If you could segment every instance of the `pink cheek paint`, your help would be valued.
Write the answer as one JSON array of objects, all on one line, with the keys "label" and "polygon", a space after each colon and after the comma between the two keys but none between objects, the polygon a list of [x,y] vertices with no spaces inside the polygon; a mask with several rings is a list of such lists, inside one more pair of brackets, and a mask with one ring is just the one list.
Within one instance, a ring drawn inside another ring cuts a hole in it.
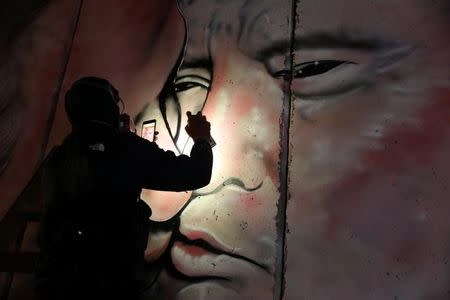
[{"label": "pink cheek paint", "polygon": [[348,195],[350,190],[351,191],[358,193],[359,188],[365,185],[369,180],[369,176],[365,172],[357,174],[349,175],[344,177],[337,182],[334,189],[330,193],[327,199],[324,203],[328,217],[325,228],[325,237],[329,240],[335,240],[338,236],[339,231],[352,220],[359,219],[358,210],[360,205],[363,205],[358,197],[352,197]]},{"label": "pink cheek paint", "polygon": [[397,171],[401,168],[405,167],[405,164],[428,164],[433,157],[433,154],[439,147],[445,138],[450,136],[450,89],[435,89],[428,101],[428,103],[419,114],[420,125],[416,128],[401,126],[391,129],[391,133],[382,140],[384,147],[384,151],[369,151],[363,156],[363,160],[367,165],[385,169],[391,171]]},{"label": "pink cheek paint", "polygon": [[[394,225],[405,226],[411,222],[411,218],[416,212],[416,206],[400,207],[405,204],[404,199],[397,199],[400,195],[394,194],[399,190],[391,185],[389,178],[401,178],[403,174],[426,174],[428,167],[432,168],[437,155],[445,146],[444,142],[450,135],[450,89],[435,89],[427,104],[418,112],[420,123],[418,127],[397,126],[391,129],[389,134],[381,141],[385,146],[383,150],[373,151],[366,151],[361,157],[365,166],[364,170],[354,174],[343,174],[328,194],[325,203],[325,209],[328,213],[328,219],[326,225],[326,237],[331,240],[338,238],[338,233],[347,228],[359,229],[363,239],[369,238],[364,236],[368,233],[364,227],[371,226],[377,226],[379,231],[387,230]],[[406,239],[396,247],[392,248],[388,245],[384,245],[383,238],[376,236],[371,240],[379,246],[388,248],[392,255],[397,256],[401,255],[404,259],[409,260],[419,257],[419,250],[415,248],[415,241]],[[370,218],[363,220],[361,214],[369,208],[377,210],[386,209],[386,205],[391,207],[390,212],[394,210],[399,212],[397,221],[391,220],[388,215],[382,224],[378,224],[379,220]],[[373,193],[381,193],[376,203]],[[406,251],[410,251],[409,255],[404,255]],[[409,228],[413,231],[417,229]]]},{"label": "pink cheek paint", "polygon": [[256,209],[260,206],[261,202],[257,195],[250,195],[242,198],[242,201],[246,209],[252,211]]},{"label": "pink cheek paint", "polygon": [[279,160],[280,150],[277,146],[276,148],[264,153],[264,157],[263,157],[265,168],[267,171],[267,175],[275,184],[277,187],[279,184],[280,178]]}]

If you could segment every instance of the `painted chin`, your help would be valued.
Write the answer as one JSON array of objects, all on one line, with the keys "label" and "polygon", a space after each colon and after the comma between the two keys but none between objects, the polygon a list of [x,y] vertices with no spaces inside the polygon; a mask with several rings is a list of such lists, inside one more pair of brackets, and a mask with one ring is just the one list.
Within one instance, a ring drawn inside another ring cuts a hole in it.
[{"label": "painted chin", "polygon": [[189,300],[218,299],[239,299],[239,294],[233,290],[225,286],[224,286],[222,282],[208,281],[204,281],[206,282],[197,283],[187,286],[178,292],[177,299],[184,300]]},{"label": "painted chin", "polygon": [[265,295],[271,295],[271,289],[273,285],[272,276],[260,267],[252,263],[229,254],[218,251],[214,253],[200,246],[195,245],[179,241],[175,241],[170,251],[170,256],[173,267],[172,271],[165,271],[166,276],[161,280],[164,290],[170,291],[172,298],[181,299],[241,299],[247,295],[252,295],[251,291],[256,287],[252,288],[252,284],[257,284],[259,290],[261,285],[268,288],[264,292]]}]

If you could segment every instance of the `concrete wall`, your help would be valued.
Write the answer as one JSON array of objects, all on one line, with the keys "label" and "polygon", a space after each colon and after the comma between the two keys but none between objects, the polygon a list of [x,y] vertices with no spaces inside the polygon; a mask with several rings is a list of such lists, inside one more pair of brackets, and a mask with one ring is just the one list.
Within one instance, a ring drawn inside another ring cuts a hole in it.
[{"label": "concrete wall", "polygon": [[[188,153],[192,143],[184,132],[185,112],[203,110],[212,124],[215,162],[211,184],[203,189],[186,193],[166,193],[144,190],[141,196],[153,209],[152,227],[145,259],[155,265],[149,280],[157,275],[156,283],[144,293],[148,298],[169,299],[449,299],[450,208],[448,183],[450,162],[450,42],[448,38],[450,8],[446,1],[402,0],[317,0],[179,1],[184,21],[173,1],[64,1],[6,6],[5,11],[23,11],[10,19],[2,41],[0,73],[0,161],[2,169],[0,180],[0,217],[7,216],[32,176],[43,157],[70,131],[61,99],[72,82],[82,76],[94,75],[107,78],[117,87],[126,104],[125,111],[135,118],[138,133],[144,120],[156,118],[159,146],[177,153]],[[13,281],[8,299],[21,299],[32,284],[30,275],[8,273],[3,281]],[[33,237],[37,223],[26,228],[24,242],[17,246],[24,251],[35,251]],[[163,86],[166,93],[157,98]]]}]

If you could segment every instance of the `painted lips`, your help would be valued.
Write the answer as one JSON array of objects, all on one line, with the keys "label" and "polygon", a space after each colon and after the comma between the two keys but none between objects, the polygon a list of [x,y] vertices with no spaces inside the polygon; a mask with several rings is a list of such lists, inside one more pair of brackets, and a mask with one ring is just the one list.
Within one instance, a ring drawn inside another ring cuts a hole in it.
[{"label": "painted lips", "polygon": [[256,266],[241,259],[225,254],[218,254],[210,252],[199,246],[191,245],[177,241],[174,244],[171,250],[171,255],[173,263],[176,269],[183,274],[189,277],[201,277],[229,279],[230,280],[237,275],[236,270],[248,269],[252,272],[260,272],[260,269]]},{"label": "painted lips", "polygon": [[[188,231],[185,236],[181,235],[174,243],[171,249],[171,256],[174,267],[183,274],[190,277],[205,277],[227,279],[231,280],[239,277],[243,274],[256,274],[262,271],[267,272],[266,268],[260,264],[248,258],[235,253],[234,249],[226,246],[217,241],[215,238],[207,233],[199,231]],[[240,274],[235,274],[237,270]]]}]

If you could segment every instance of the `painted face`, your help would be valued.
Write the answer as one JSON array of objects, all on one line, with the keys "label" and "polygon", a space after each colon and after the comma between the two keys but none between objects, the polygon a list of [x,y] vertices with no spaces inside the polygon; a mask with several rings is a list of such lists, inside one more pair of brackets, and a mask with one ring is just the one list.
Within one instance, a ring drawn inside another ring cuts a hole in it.
[{"label": "painted face", "polygon": [[[302,1],[299,5],[299,26],[296,32],[295,61],[294,71],[299,75],[292,84],[296,97],[291,130],[292,160],[290,167],[290,196],[288,215],[286,294],[288,299],[326,299],[330,297],[338,299],[443,299],[448,298],[448,264],[450,222],[446,217],[450,211],[446,181],[449,162],[445,154],[449,149],[449,135],[450,91],[449,44],[444,32],[449,20],[439,5],[433,7],[422,1],[346,1],[334,2],[322,0],[318,1]],[[326,72],[309,77],[303,77],[296,67],[315,68],[312,63],[330,60],[340,64]]]},{"label": "painted face", "polygon": [[[159,145],[179,153],[189,153],[192,143],[184,131],[186,124],[185,111],[202,111],[212,123],[212,135],[217,144],[213,149],[214,155],[213,177],[209,186],[190,193],[165,193],[146,191],[142,194],[143,199],[149,201],[153,211],[155,220],[164,220],[174,215],[188,197],[190,202],[174,222],[179,223],[169,232],[158,232],[149,239],[148,260],[154,260],[164,249],[168,254],[168,264],[159,279],[165,293],[171,293],[164,286],[176,286],[169,298],[178,296],[196,300],[204,290],[211,290],[213,298],[259,295],[259,299],[271,296],[274,280],[276,250],[276,222],[279,180],[278,159],[280,151],[279,142],[280,119],[284,97],[280,85],[267,71],[263,64],[248,56],[238,48],[240,25],[234,25],[234,19],[226,19],[227,13],[216,18],[211,34],[207,32],[209,20],[190,14],[197,10],[193,7],[185,7],[188,24],[189,39],[184,60],[176,78],[173,93],[151,106],[145,119],[156,118],[160,134],[158,138]],[[207,2],[201,2],[203,9],[211,9],[210,15],[220,7]],[[227,7],[233,16],[237,15],[243,3]],[[256,281],[262,287],[257,294],[253,288]],[[289,32],[288,24],[283,24],[287,37]],[[189,27],[190,22],[198,22],[198,26]],[[197,277],[206,279],[197,282]]]},{"label": "painted face", "polygon": [[[181,213],[167,223],[168,230],[156,230],[149,238],[148,261],[162,260],[165,265],[154,288],[170,299],[210,299],[235,298],[272,299],[279,290],[283,276],[286,281],[285,292],[286,299],[362,299],[424,299],[445,297],[449,283],[446,255],[448,251],[450,223],[446,218],[450,212],[446,183],[448,164],[446,154],[450,144],[446,139],[450,117],[449,61],[449,44],[445,38],[448,18],[436,8],[416,0],[376,1],[345,0],[338,3],[327,0],[305,0],[294,5],[289,1],[238,1],[228,2],[196,1],[183,6],[188,28],[188,42],[184,61],[177,75],[172,93],[149,106],[147,118],[157,118],[160,146],[181,153],[189,153],[192,144],[184,131],[186,111],[203,111],[212,124],[212,134],[215,140],[213,177],[209,186],[191,193],[158,193],[148,190],[141,195],[152,205],[155,220],[165,220],[171,217],[188,201]],[[285,161],[289,161],[288,201],[286,213],[278,205],[282,195],[278,190],[286,171],[278,168]],[[287,215],[286,254],[283,254],[283,235],[276,235],[285,214]],[[279,147],[284,141],[283,132],[287,125],[289,129],[289,152]]]}]

